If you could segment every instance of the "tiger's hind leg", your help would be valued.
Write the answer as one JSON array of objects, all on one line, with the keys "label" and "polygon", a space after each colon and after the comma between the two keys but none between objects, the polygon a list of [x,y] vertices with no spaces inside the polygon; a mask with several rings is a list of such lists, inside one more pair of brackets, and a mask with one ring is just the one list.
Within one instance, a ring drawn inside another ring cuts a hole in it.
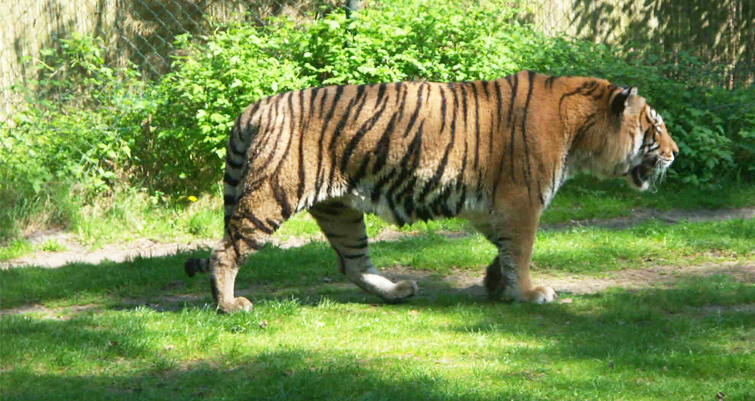
[{"label": "tiger's hind leg", "polygon": [[224,237],[214,248],[209,259],[209,270],[211,274],[211,290],[218,307],[218,311],[224,313],[239,311],[248,311],[252,309],[252,304],[247,298],[234,296],[234,285],[239,268],[250,257],[265,245],[270,237],[291,214],[289,208],[280,204],[271,187],[264,186],[255,191],[243,195],[230,216]]},{"label": "tiger's hind leg", "polygon": [[378,296],[388,302],[399,302],[416,294],[418,290],[416,282],[411,280],[404,280],[394,283],[381,275],[370,259],[364,216],[362,212],[345,204],[338,199],[315,204],[309,211],[325,234],[338,256],[340,270],[352,281],[363,290]]}]

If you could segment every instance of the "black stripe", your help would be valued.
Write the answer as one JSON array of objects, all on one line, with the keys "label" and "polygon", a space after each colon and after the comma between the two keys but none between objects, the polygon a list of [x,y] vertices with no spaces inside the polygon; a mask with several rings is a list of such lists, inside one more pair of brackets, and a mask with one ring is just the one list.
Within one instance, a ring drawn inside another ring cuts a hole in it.
[{"label": "black stripe", "polygon": [[439,87],[440,91],[441,101],[441,128],[438,134],[442,134],[445,128],[446,120],[446,113],[447,103],[445,95],[445,92],[442,87]]},{"label": "black stripe", "polygon": [[[424,123],[424,119],[420,124],[418,129],[406,153],[399,164],[401,170],[398,177],[387,191],[386,196],[389,202],[389,206],[393,209],[396,208],[392,205],[394,197],[394,192],[404,183],[406,183],[409,176],[414,174],[419,162],[419,154],[421,150],[422,130]],[[411,165],[409,165],[409,159],[413,160]]]},{"label": "black stripe", "polygon": [[364,137],[375,125],[379,120],[387,105],[387,101],[382,104],[380,109],[369,119],[363,124],[355,134],[352,139],[347,145],[345,149],[341,164],[341,171],[345,172],[346,167],[353,152]]},{"label": "black stripe", "polygon": [[[503,118],[503,104],[500,84],[498,81],[494,81],[494,85],[496,96],[496,101],[498,113],[497,120],[497,131],[501,132],[500,131],[502,118]],[[509,77],[506,77],[507,83],[508,81],[510,84]]]},{"label": "black stripe", "polygon": [[237,202],[237,200],[235,196],[231,195],[224,195],[224,205],[228,206],[231,205],[235,205]]},{"label": "black stripe", "polygon": [[560,77],[556,76],[551,76],[546,79],[545,84],[548,88],[552,90],[554,81]]},{"label": "black stripe", "polygon": [[382,99],[386,92],[387,84],[382,82],[379,86],[378,93],[375,104],[373,108],[377,108],[382,100]]},{"label": "black stripe", "polygon": [[362,254],[348,255],[344,254],[343,257],[353,260],[362,258],[366,256],[366,252]]},{"label": "black stripe", "polygon": [[472,88],[475,104],[475,114],[474,118],[475,126],[475,156],[474,160],[473,167],[475,171],[478,169],[479,159],[480,130],[479,104],[479,96],[478,91],[474,83],[471,87]]},{"label": "black stripe", "polygon": [[586,119],[585,124],[578,129],[577,133],[572,141],[568,154],[577,146],[578,146],[584,135],[595,123],[596,113],[591,113],[593,114],[588,115]]},{"label": "black stripe", "polygon": [[542,191],[540,180],[539,179],[537,180],[538,192],[539,200],[542,206],[543,205],[545,204],[545,200]]},{"label": "black stripe", "polygon": [[[324,159],[323,154],[323,148],[325,135],[330,121],[331,121],[336,108],[337,103],[343,92],[344,88],[343,86],[337,86],[333,101],[326,117],[322,125],[322,129],[320,135],[317,164],[316,182],[315,187],[317,191],[315,197],[317,198],[320,193],[325,174],[323,170],[323,163]],[[324,92],[323,100],[327,95],[328,90]],[[327,194],[330,188],[325,188]],[[320,105],[324,107],[324,100]],[[320,116],[322,113],[322,108],[320,111]],[[333,142],[331,140],[331,147]]]},{"label": "black stripe", "polygon": [[[336,153],[335,152],[335,145],[338,138],[343,132],[350,114],[351,109],[354,105],[355,99],[351,98],[345,110],[336,126],[333,131],[330,141],[329,148],[332,154]],[[325,132],[325,124],[323,127],[323,135]]]},{"label": "black stripe", "polygon": [[258,230],[268,234],[271,234],[275,231],[268,227],[261,221],[251,212],[247,211],[243,216],[236,215],[232,216],[232,220],[236,220],[245,219],[250,221]]},{"label": "black stripe", "polygon": [[231,152],[228,152],[226,156],[226,169],[230,168],[234,169],[238,169],[242,167],[244,159],[242,158],[242,162],[238,162],[234,161],[232,155],[231,157]]},{"label": "black stripe", "polygon": [[384,166],[389,155],[390,138],[392,133],[395,128],[395,124],[397,119],[397,112],[394,112],[385,130],[372,153],[378,156],[373,166],[373,174],[377,174]]},{"label": "black stripe", "polygon": [[275,230],[276,230],[280,227],[281,223],[277,221],[272,219],[267,218],[269,219],[266,219],[266,223],[270,226]]},{"label": "black stripe", "polygon": [[455,209],[457,215],[461,210],[466,198],[466,192],[463,187],[464,187],[464,178],[468,157],[468,144],[465,137],[465,145],[462,164],[459,177],[456,184],[456,191],[461,194],[458,202]]},{"label": "black stripe", "polygon": [[371,159],[370,159],[369,155],[365,155],[359,168],[355,174],[349,178],[349,189],[355,188],[360,181],[365,177],[369,163]]},{"label": "black stripe", "polygon": [[252,239],[250,239],[240,235],[238,239],[244,242],[248,248],[250,248],[254,250],[259,250],[265,245],[261,243]]},{"label": "black stripe", "polygon": [[455,133],[456,127],[456,122],[458,110],[459,103],[458,102],[458,97],[453,84],[449,83],[448,85],[453,96],[453,102],[452,119],[450,125],[451,133],[452,139]]},{"label": "black stripe", "polygon": [[366,103],[368,96],[366,96],[366,85],[362,84],[357,87],[357,94],[355,104],[357,104],[357,108],[355,112],[353,117],[352,124],[356,122],[361,113],[362,109]]},{"label": "black stripe", "polygon": [[404,89],[402,94],[401,95],[401,99],[399,109],[398,107],[399,111],[398,121],[402,120],[405,108],[406,99],[409,91],[410,85],[404,85],[403,87]]},{"label": "black stripe", "polygon": [[531,161],[529,155],[528,142],[526,132],[526,127],[529,104],[533,93],[535,73],[534,71],[528,71],[529,85],[527,97],[525,102],[521,124],[521,133],[525,152],[526,174],[525,178],[528,189],[528,193],[531,197]]},{"label": "black stripe", "polygon": [[[515,99],[517,94],[518,86],[518,74],[513,76],[513,85],[510,81],[511,87],[511,94],[508,113],[507,118],[507,122],[510,126],[512,124],[513,114],[513,108],[515,104]],[[508,76],[507,79],[508,81]]]},{"label": "black stripe", "polygon": [[315,100],[317,96],[317,95],[321,89],[320,87],[316,87],[311,90],[311,95],[309,103],[309,117],[311,118],[314,113],[315,109]]},{"label": "black stripe", "polygon": [[224,182],[229,184],[230,185],[235,187],[236,186],[239,184],[239,179],[233,178],[235,177],[230,176],[228,172],[226,172],[224,176]]},{"label": "black stripe", "polygon": [[489,82],[487,81],[481,81],[480,84],[483,90],[486,99],[489,98],[489,91],[488,86]]},{"label": "black stripe", "polygon": [[[299,112],[300,116],[298,141],[299,139],[298,166],[298,178],[299,180],[297,188],[297,199],[300,201],[303,195],[305,187],[305,183],[304,148],[306,129],[304,125],[304,91],[299,91]],[[307,120],[308,125],[309,120]]]},{"label": "black stripe", "polygon": [[[295,114],[293,102],[293,92],[288,92],[288,106],[290,125],[288,133],[288,142],[285,150],[275,170],[272,175],[271,183],[272,183],[274,195],[281,208],[281,214],[286,219],[292,215],[292,208],[289,202],[285,189],[281,188],[279,176],[280,171],[288,156],[293,140],[295,129]],[[280,131],[283,131],[284,123]]]},{"label": "black stripe", "polygon": [[417,103],[414,111],[410,118],[409,122],[403,136],[406,138],[409,134],[418,117],[421,106],[422,100],[422,94],[425,83],[421,83],[417,95]]},{"label": "black stripe", "polygon": [[387,174],[378,180],[378,181],[375,185],[371,194],[371,201],[376,204],[382,194],[382,187],[389,183],[392,178],[396,175],[397,170],[392,170]]},{"label": "black stripe", "polygon": [[[284,111],[280,112],[282,121],[281,120],[280,128],[274,140],[273,144],[273,148],[261,165],[257,168],[260,170],[267,170],[269,165],[277,153],[279,145],[280,145],[282,136],[286,126],[286,115]],[[280,106],[280,101],[284,95],[277,95],[278,99],[276,99],[275,108],[276,106],[276,116],[275,118],[277,121],[278,109]],[[290,98],[293,94],[290,92],[286,93]],[[290,141],[288,145],[290,147]]]},{"label": "black stripe", "polygon": [[345,245],[351,248],[358,249],[363,249],[369,246],[367,236],[357,239],[358,242],[357,242],[352,245]]},{"label": "black stripe", "polygon": [[328,89],[330,88],[324,88],[323,92],[323,96],[320,101],[318,112],[318,117],[321,118],[323,117],[323,113],[325,109],[325,106],[326,100],[328,96],[329,91]]},{"label": "black stripe", "polygon": [[459,85],[459,86],[461,90],[462,104],[463,116],[464,126],[464,130],[466,131],[468,123],[468,115],[467,98],[466,83],[463,83]]}]

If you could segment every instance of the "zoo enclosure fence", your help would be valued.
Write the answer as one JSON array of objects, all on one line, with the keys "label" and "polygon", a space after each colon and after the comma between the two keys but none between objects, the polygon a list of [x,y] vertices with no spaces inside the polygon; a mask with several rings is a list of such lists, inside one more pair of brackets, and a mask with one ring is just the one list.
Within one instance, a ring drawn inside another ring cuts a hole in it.
[{"label": "zoo enclosure fence", "polygon": [[[380,7],[379,0],[63,0],[0,0],[0,61],[0,120],[20,101],[10,89],[12,84],[34,78],[25,60],[40,58],[43,50],[59,48],[59,40],[75,32],[93,35],[102,39],[107,48],[106,61],[110,67],[121,67],[133,62],[145,78],[155,78],[169,71],[176,36],[187,33],[200,37],[212,34],[214,20],[221,23],[239,20],[264,26],[266,17],[274,15],[288,15],[301,20],[321,17],[337,8]],[[548,35],[566,34],[599,43],[626,45],[639,45],[638,49],[646,52],[659,51],[672,55],[687,52],[699,57],[703,64],[719,66],[720,73],[713,81],[727,88],[752,84],[755,79],[755,1],[751,0],[643,0],[511,0],[522,8],[521,18]]]}]

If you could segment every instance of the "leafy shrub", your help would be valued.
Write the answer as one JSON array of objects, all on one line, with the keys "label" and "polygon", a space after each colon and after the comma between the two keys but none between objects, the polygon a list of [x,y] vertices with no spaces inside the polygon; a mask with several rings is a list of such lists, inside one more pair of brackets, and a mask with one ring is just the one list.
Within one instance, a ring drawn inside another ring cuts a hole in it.
[{"label": "leafy shrub", "polygon": [[0,234],[6,235],[16,227],[19,209],[30,211],[47,203],[49,220],[45,224],[66,224],[70,217],[68,200],[61,198],[66,194],[96,194],[108,191],[114,183],[124,180],[131,167],[131,143],[144,109],[149,107],[141,95],[146,88],[135,69],[116,69],[106,66],[102,55],[104,47],[100,40],[77,34],[60,42],[60,51],[47,50],[43,52],[45,60],[27,64],[37,72],[38,79],[15,85],[12,90],[26,101],[7,120],[0,122],[0,197],[6,205],[0,214]]},{"label": "leafy shrub", "polygon": [[220,179],[227,135],[235,117],[250,103],[273,93],[320,85],[411,80],[452,81],[499,78],[525,68],[556,75],[589,75],[605,77],[618,84],[636,85],[665,119],[682,152],[669,175],[671,181],[699,186],[714,186],[724,175],[755,179],[755,88],[745,88],[729,91],[711,86],[704,72],[709,70],[693,57],[681,55],[668,63],[662,55],[644,57],[627,51],[561,37],[549,38],[516,21],[517,12],[506,0],[472,1],[439,0],[435,1],[385,0],[361,10],[353,19],[338,11],[313,21],[295,22],[285,17],[270,20],[264,28],[240,24],[221,26],[209,38],[180,37],[172,71],[156,83],[144,83],[135,68],[116,69],[105,65],[101,41],[83,35],[62,40],[60,52],[48,52],[46,62],[34,65],[40,78],[14,90],[25,97],[29,106],[17,111],[10,121],[0,123],[0,197],[29,203],[71,190],[88,194],[108,193],[117,184],[145,185],[152,190],[180,196],[211,191]]}]

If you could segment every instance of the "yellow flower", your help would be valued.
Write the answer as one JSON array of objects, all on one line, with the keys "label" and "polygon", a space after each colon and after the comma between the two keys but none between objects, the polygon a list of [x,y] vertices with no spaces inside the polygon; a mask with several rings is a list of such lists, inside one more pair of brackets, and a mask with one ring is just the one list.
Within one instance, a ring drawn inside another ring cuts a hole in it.
[{"label": "yellow flower", "polygon": [[188,196],[188,200],[192,202],[196,202],[198,199],[198,198],[192,195],[193,196]]}]

